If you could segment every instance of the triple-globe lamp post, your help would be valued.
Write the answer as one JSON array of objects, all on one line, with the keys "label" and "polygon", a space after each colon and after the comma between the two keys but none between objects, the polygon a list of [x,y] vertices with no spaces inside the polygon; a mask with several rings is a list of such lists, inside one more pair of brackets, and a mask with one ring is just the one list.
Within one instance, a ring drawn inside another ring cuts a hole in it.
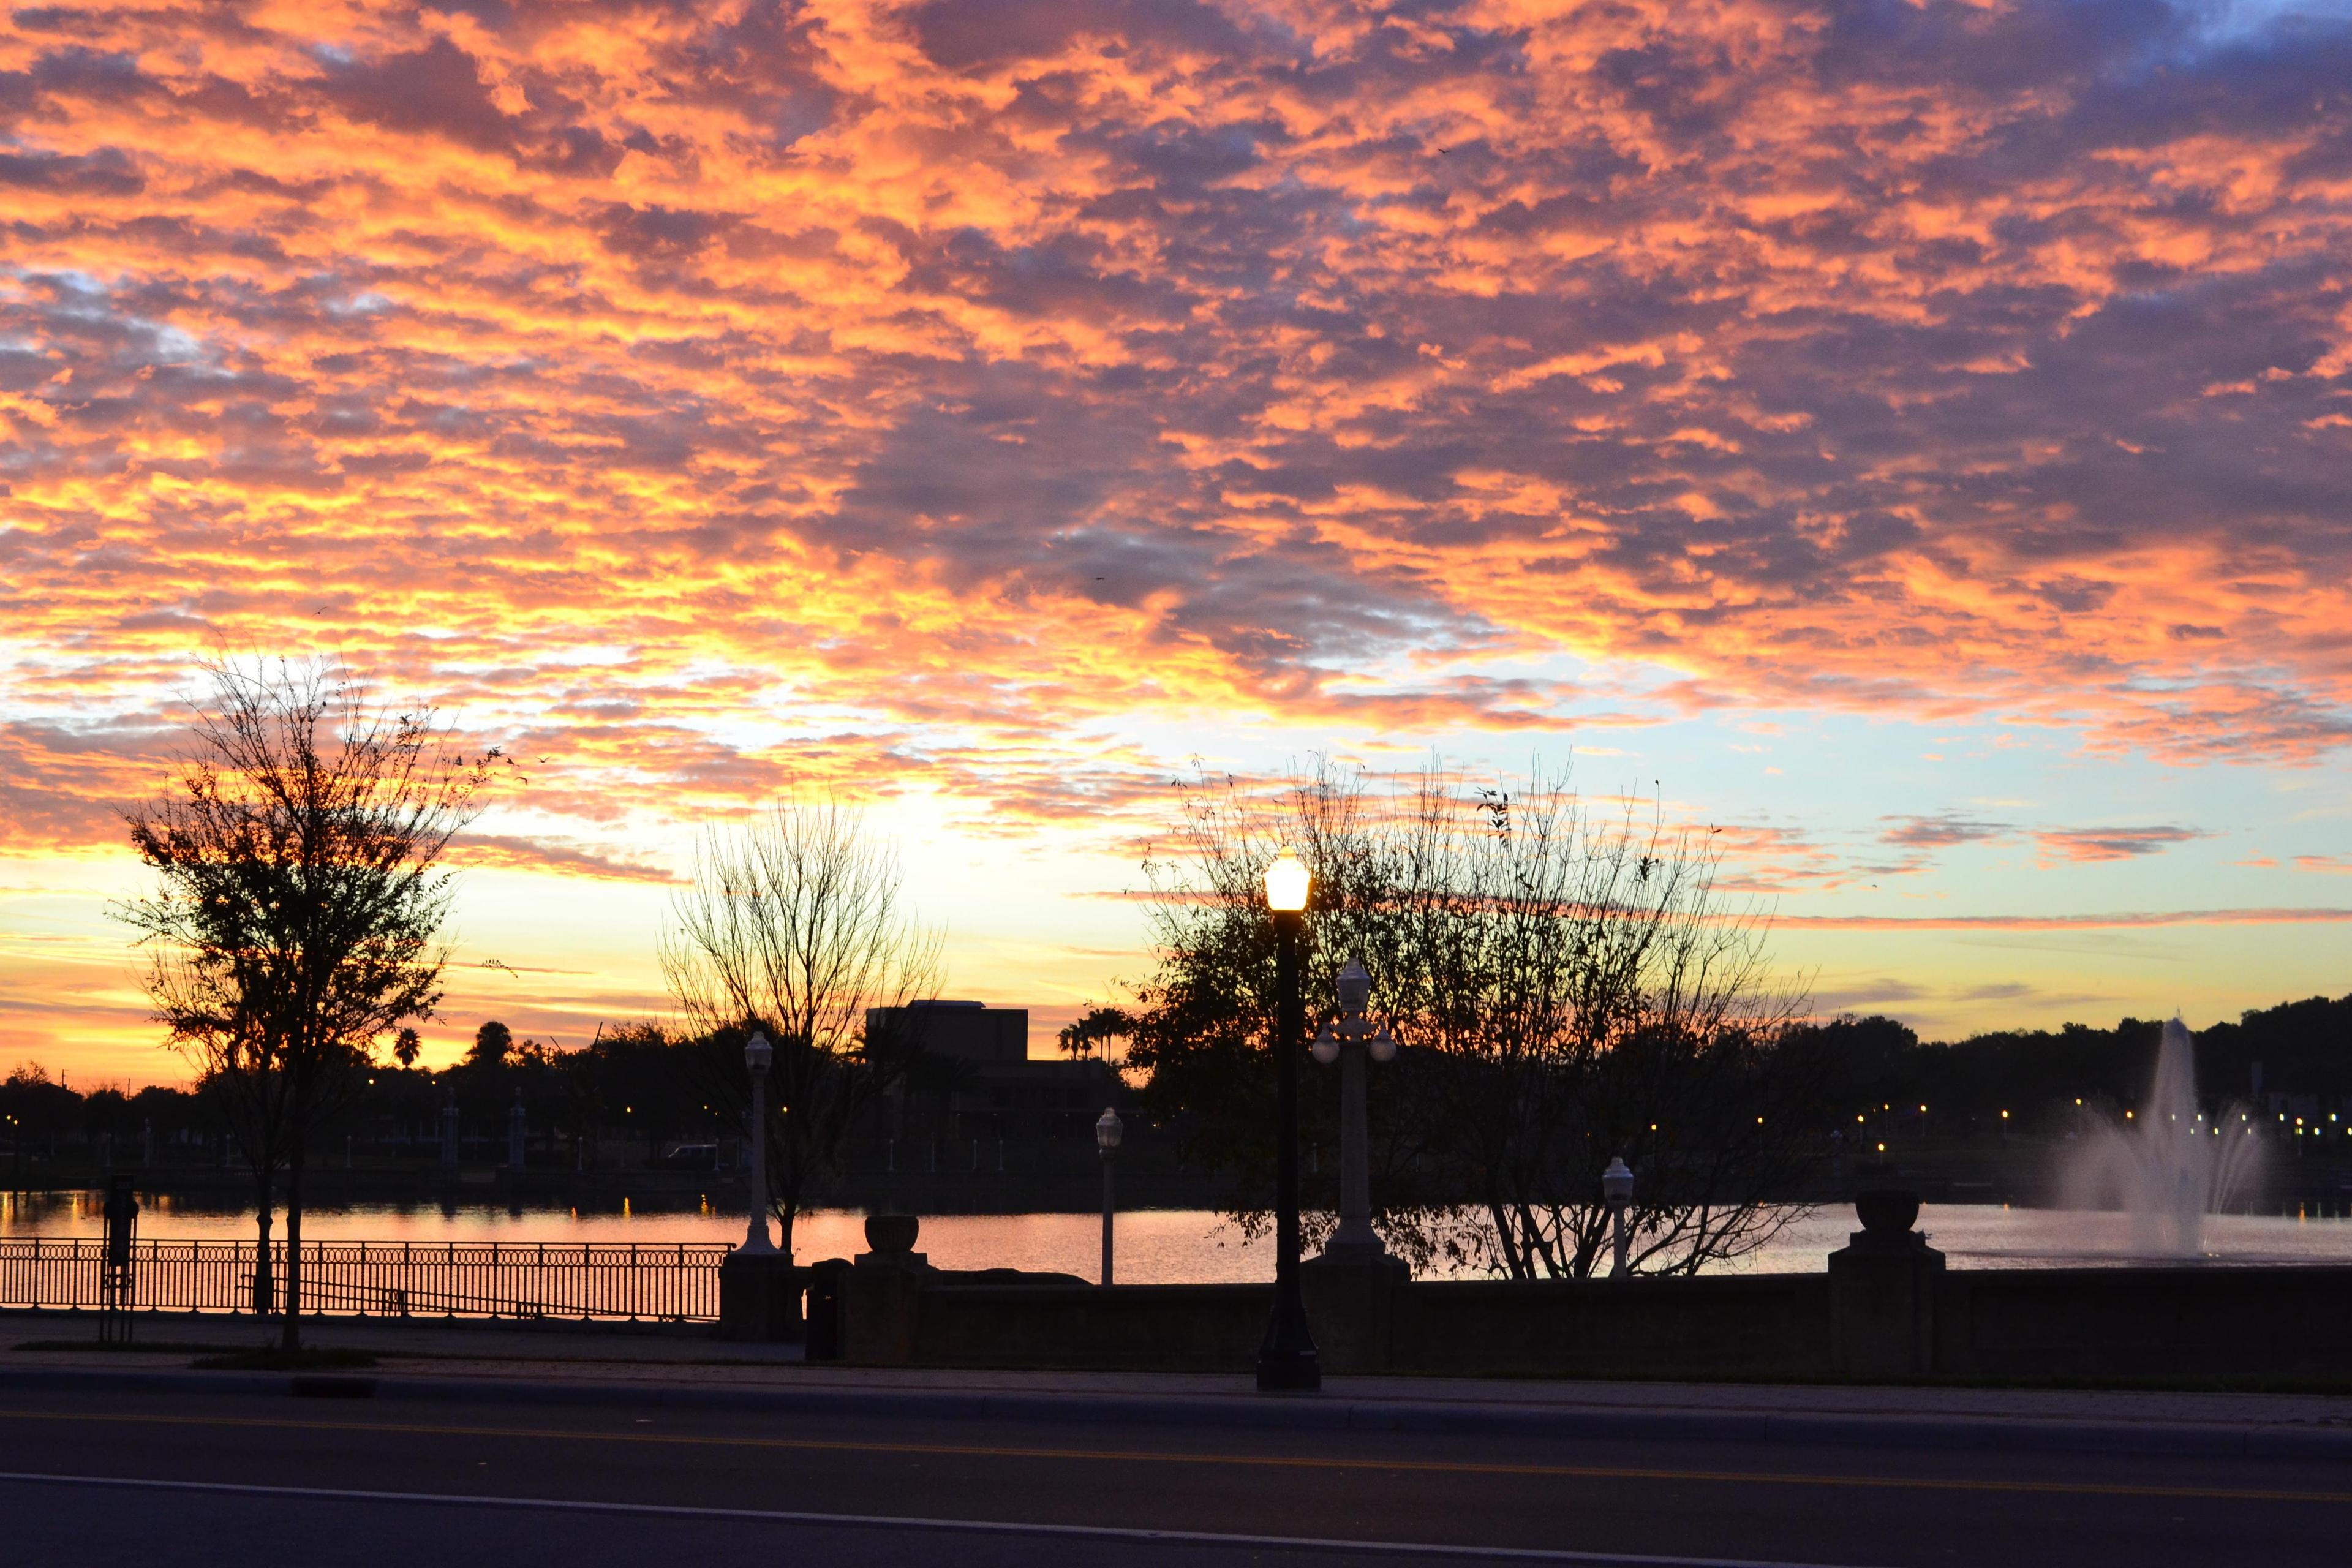
[{"label": "triple-globe lamp post", "polygon": [[1601,1178],[1604,1200],[1612,1214],[1613,1226],[1614,1276],[1626,1276],[1629,1267],[1630,1239],[1627,1225],[1628,1211],[1634,1189],[1635,1175],[1620,1156],[1613,1157]]},{"label": "triple-globe lamp post", "polygon": [[1305,1030],[1300,971],[1300,941],[1310,881],[1309,869],[1285,848],[1265,872],[1265,888],[1276,935],[1276,1012],[1274,1045],[1277,1077],[1276,1266],[1275,1304],[1258,1358],[1257,1384],[1261,1391],[1307,1391],[1320,1387],[1318,1355],[1306,1317],[1299,1280],[1298,1063]]},{"label": "triple-globe lamp post", "polygon": [[1366,1061],[1386,1063],[1395,1057],[1396,1046],[1384,1026],[1377,1026],[1368,1015],[1371,980],[1360,963],[1351,959],[1338,978],[1339,1017],[1320,1029],[1310,1048],[1317,1061],[1327,1066],[1339,1062],[1341,1079],[1341,1174],[1339,1225],[1325,1247],[1324,1258],[1335,1261],[1378,1261],[1385,1250],[1370,1219]]}]

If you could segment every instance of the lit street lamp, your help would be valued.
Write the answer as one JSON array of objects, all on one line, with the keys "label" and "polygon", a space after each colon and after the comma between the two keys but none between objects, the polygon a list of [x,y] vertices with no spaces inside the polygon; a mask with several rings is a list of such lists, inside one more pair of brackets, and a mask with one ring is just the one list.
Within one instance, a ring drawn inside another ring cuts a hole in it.
[{"label": "lit street lamp", "polygon": [[1297,1057],[1303,1046],[1304,1016],[1299,969],[1299,942],[1311,877],[1307,868],[1285,848],[1265,872],[1265,886],[1276,939],[1276,1013],[1274,1046],[1277,1073],[1276,1278],[1275,1304],[1259,1355],[1256,1382],[1261,1391],[1306,1391],[1320,1387],[1319,1362],[1304,1308],[1299,1281],[1298,1114]]},{"label": "lit street lamp", "polygon": [[1360,963],[1351,959],[1337,980],[1340,1016],[1319,1031],[1310,1049],[1317,1061],[1327,1066],[1338,1060],[1341,1078],[1341,1171],[1339,1222],[1322,1256],[1335,1261],[1378,1261],[1385,1249],[1370,1219],[1365,1060],[1385,1063],[1394,1058],[1396,1047],[1384,1026],[1376,1026],[1367,1016],[1371,979]]},{"label": "lit street lamp", "polygon": [[745,1047],[744,1058],[751,1081],[751,1105],[750,1157],[745,1167],[750,1212],[746,1240],[738,1252],[754,1254],[772,1254],[775,1250],[768,1226],[767,1199],[764,1081],[772,1061],[773,1049],[763,1032],[755,1028]]},{"label": "lit street lamp", "polygon": [[1093,1130],[1104,1169],[1100,1283],[1105,1286],[1112,1285],[1114,1277],[1114,1198],[1113,1172],[1114,1157],[1123,1137],[1123,1124],[1113,1108],[1106,1107]]},{"label": "lit street lamp", "polygon": [[1634,1188],[1634,1174],[1621,1157],[1614,1157],[1601,1177],[1604,1199],[1612,1213],[1613,1221],[1614,1276],[1622,1277],[1628,1272],[1630,1238],[1627,1228],[1627,1213]]}]

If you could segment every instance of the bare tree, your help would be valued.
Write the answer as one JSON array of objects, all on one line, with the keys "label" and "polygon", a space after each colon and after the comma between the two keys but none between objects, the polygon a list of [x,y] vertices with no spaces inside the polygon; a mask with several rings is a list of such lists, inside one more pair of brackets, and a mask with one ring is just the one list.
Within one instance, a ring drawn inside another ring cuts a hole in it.
[{"label": "bare tree", "polygon": [[692,885],[674,901],[676,930],[663,940],[661,962],[673,999],[706,1046],[706,1088],[738,1125],[749,1121],[749,1090],[740,1052],[750,1027],[766,1031],[775,1050],[770,1082],[767,1189],[788,1256],[796,1218],[814,1184],[838,1165],[858,1105],[904,1066],[903,1043],[869,1037],[868,1010],[902,1006],[935,994],[940,970],[940,936],[919,925],[902,903],[897,857],[870,837],[858,811],[838,801],[794,801],[780,805],[754,826],[709,832],[696,852]]},{"label": "bare tree", "polygon": [[299,1349],[301,1187],[312,1134],[342,1100],[381,1037],[406,1020],[431,1016],[446,953],[436,940],[449,906],[452,882],[440,859],[502,761],[497,751],[470,754],[457,748],[428,710],[374,709],[351,677],[331,663],[278,661],[248,668],[223,662],[206,666],[211,689],[169,792],[125,813],[133,846],[160,885],[115,909],[150,951],[145,986],[173,1046],[188,1056],[227,1119],[255,1181],[257,1242],[253,1299],[257,1315],[272,1311],[271,1236],[277,1182],[284,1176],[287,1247],[282,1348]]},{"label": "bare tree", "polygon": [[1791,1187],[1814,1147],[1822,1076],[1816,1053],[1790,1026],[1803,1012],[1802,994],[1773,978],[1760,914],[1718,896],[1706,844],[1633,813],[1596,822],[1559,776],[1479,789],[1437,765],[1380,793],[1363,774],[1318,764],[1271,802],[1213,787],[1192,791],[1179,834],[1180,857],[1153,863],[1158,973],[1139,992],[1137,1058],[1202,1130],[1202,1153],[1248,1168],[1266,1141],[1258,1069],[1271,1004],[1271,944],[1255,879],[1278,844],[1289,844],[1316,875],[1308,918],[1310,997],[1323,998],[1339,964],[1359,958],[1374,975],[1374,1004],[1404,1049],[1375,1102],[1375,1156],[1391,1244],[1418,1262],[1445,1257],[1523,1278],[1591,1274],[1607,1245],[1600,1172],[1621,1154],[1638,1169],[1635,1268],[1685,1272],[1760,1247],[1795,1212],[1769,1200]]},{"label": "bare tree", "polygon": [[1797,1211],[1766,1200],[1787,1194],[1811,1159],[1825,1081],[1818,1056],[1791,1028],[1806,1011],[1802,990],[1774,977],[1761,913],[1716,892],[1717,860],[1703,841],[1629,806],[1612,819],[1592,818],[1560,777],[1534,777],[1517,792],[1470,788],[1435,769],[1412,781],[1376,858],[1399,959],[1386,1000],[1399,1040],[1431,1058],[1416,1089],[1416,1118],[1424,1142],[1449,1156],[1457,1186],[1481,1215],[1441,1238],[1445,1251],[1521,1278],[1588,1276],[1605,1253],[1610,1216],[1601,1199],[1601,1171],[1617,1156],[1638,1171],[1632,1268],[1684,1273],[1762,1247]]}]

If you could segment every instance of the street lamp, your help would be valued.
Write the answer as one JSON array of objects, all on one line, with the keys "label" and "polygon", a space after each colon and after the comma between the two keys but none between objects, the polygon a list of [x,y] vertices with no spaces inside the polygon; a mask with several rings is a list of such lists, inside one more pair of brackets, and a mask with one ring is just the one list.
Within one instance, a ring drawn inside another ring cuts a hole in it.
[{"label": "street lamp", "polygon": [[1612,1213],[1613,1221],[1614,1276],[1622,1277],[1628,1272],[1630,1239],[1627,1229],[1627,1213],[1634,1188],[1634,1174],[1621,1157],[1613,1157],[1602,1174],[1601,1183],[1604,1199]]},{"label": "street lamp", "polygon": [[1330,1261],[1373,1262],[1384,1257],[1384,1247],[1369,1217],[1368,1123],[1364,1059],[1383,1063],[1393,1059],[1397,1047],[1384,1026],[1375,1026],[1367,1015],[1371,980],[1360,963],[1351,959],[1337,980],[1340,1016],[1319,1031],[1310,1048],[1317,1062],[1328,1066],[1338,1060],[1341,1076],[1341,1170],[1339,1222],[1322,1256]]},{"label": "street lamp", "polygon": [[744,1048],[744,1059],[751,1082],[751,1157],[745,1168],[750,1213],[746,1239],[739,1252],[767,1255],[775,1251],[768,1227],[764,1085],[774,1050],[762,1031],[754,1028]]},{"label": "street lamp", "polygon": [[1114,1109],[1107,1106],[1093,1128],[1103,1167],[1103,1199],[1100,1283],[1105,1286],[1112,1285],[1114,1277],[1113,1217],[1114,1210],[1113,1164],[1115,1155],[1123,1137],[1123,1124]]},{"label": "street lamp", "polygon": [[1306,1391],[1320,1387],[1319,1362],[1304,1308],[1299,1281],[1298,1116],[1297,1058],[1303,1044],[1304,1022],[1299,968],[1299,942],[1310,881],[1309,870],[1286,847],[1265,872],[1265,887],[1276,940],[1276,1016],[1274,1045],[1277,1073],[1276,1279],[1274,1308],[1259,1354],[1256,1383],[1261,1391]]}]

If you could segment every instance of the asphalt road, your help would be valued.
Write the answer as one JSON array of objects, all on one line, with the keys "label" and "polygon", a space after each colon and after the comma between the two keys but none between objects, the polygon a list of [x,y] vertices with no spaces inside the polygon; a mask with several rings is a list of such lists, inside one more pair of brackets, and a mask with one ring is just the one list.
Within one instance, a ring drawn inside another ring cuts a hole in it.
[{"label": "asphalt road", "polygon": [[803,1415],[48,1390],[0,1390],[0,1563],[94,1564],[529,1564],[627,1568],[724,1559],[794,1564],[1097,1564],[1155,1568],[1236,1563],[1542,1562],[1882,1565],[2052,1563],[2081,1568],[2352,1563],[2352,1464],[1708,1443],[1643,1444],[1122,1425]]}]

